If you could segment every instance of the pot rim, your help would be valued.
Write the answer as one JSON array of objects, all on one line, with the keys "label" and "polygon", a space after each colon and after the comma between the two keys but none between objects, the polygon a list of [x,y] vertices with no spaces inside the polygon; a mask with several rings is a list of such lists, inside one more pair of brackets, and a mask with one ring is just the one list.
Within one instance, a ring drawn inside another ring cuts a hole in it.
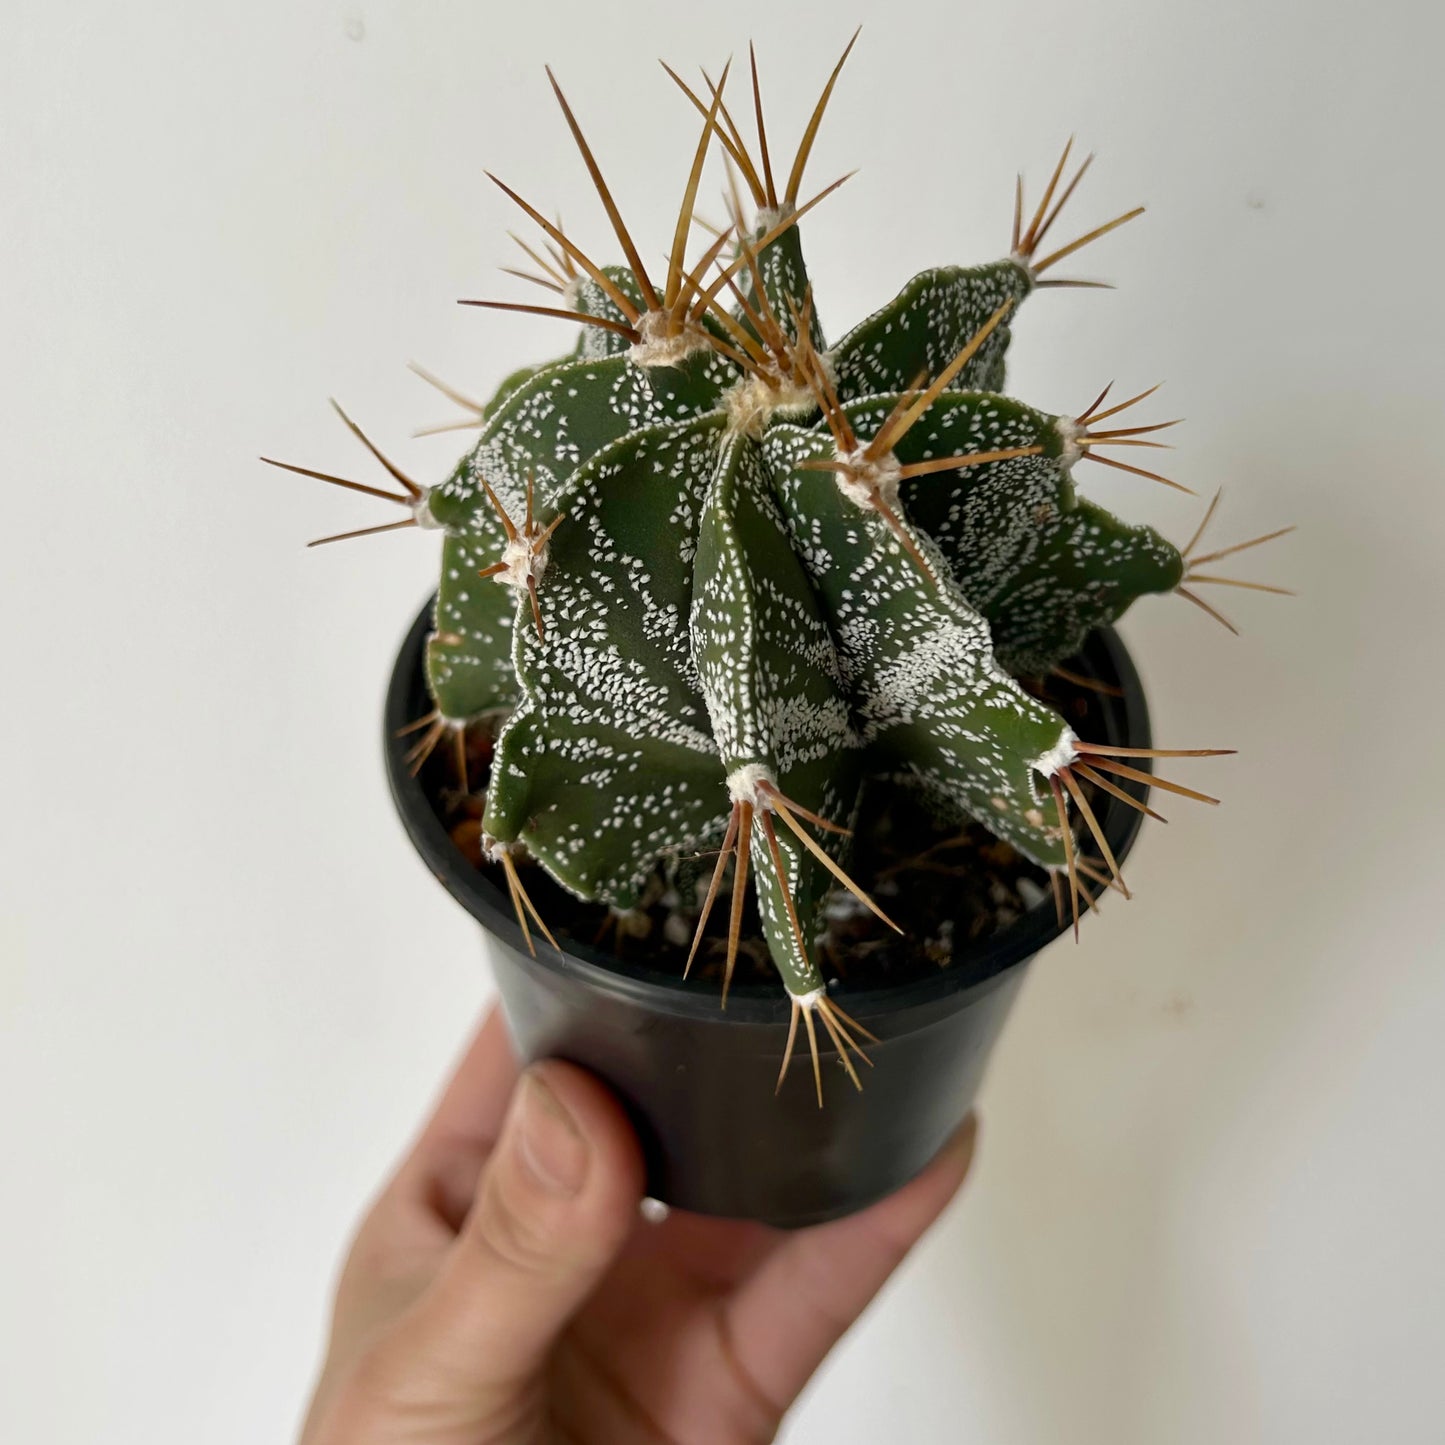
[{"label": "pot rim", "polygon": [[[405,831],[428,867],[456,901],[489,933],[525,954],[526,944],[507,897],[488,875],[474,867],[453,843],[418,777],[413,777],[404,759],[408,746],[398,734],[424,710],[423,660],[435,603],[434,593],[410,626],[393,666],[383,707],[383,755],[390,791]],[[721,987],[633,964],[574,939],[565,937],[562,957],[539,939],[534,965],[545,971],[586,980],[599,990],[663,1014],[734,1024],[787,1026],[792,1012],[785,992],[765,984],[735,983],[729,991],[727,1011],[720,1010]],[[851,1014],[865,1020],[900,1013],[995,985],[1007,970],[1031,958],[1072,926],[1060,925],[1051,900],[1045,899],[1002,930],[961,950],[950,966],[918,980],[871,989],[840,988]],[[1079,656],[1084,674],[1120,687],[1123,698],[1104,698],[1105,742],[1117,746],[1151,746],[1150,721],[1142,684],[1128,651],[1112,625],[1090,633]],[[1111,797],[1096,811],[1115,857],[1122,863],[1139,834],[1143,815]],[[1136,761],[1150,771],[1148,758]]]}]

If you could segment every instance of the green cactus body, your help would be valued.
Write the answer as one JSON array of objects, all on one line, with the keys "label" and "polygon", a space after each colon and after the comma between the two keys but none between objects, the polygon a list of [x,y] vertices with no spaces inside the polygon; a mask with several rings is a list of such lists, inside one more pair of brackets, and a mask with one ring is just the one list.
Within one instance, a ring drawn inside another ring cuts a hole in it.
[{"label": "green cactus body", "polygon": [[579,894],[626,907],[660,858],[702,845],[726,810],[724,780],[687,631],[698,532],[723,437],[722,417],[715,413],[685,421],[630,430],[579,467],[555,499],[566,517],[553,538],[539,591],[549,625],[539,638],[525,601],[512,630],[512,655],[522,700],[499,735],[484,825],[490,835],[508,844],[520,839],[560,882]]},{"label": "green cactus body", "polygon": [[[758,784],[776,786],[784,796],[812,812],[835,819],[851,817],[858,788],[857,743],[832,634],[779,508],[764,448],[750,436],[729,433],[704,510],[691,611],[691,639],[731,800],[769,806]],[[826,872],[787,829],[766,831],[761,826],[751,829],[752,865],[774,960],[791,994],[806,997],[823,983],[793,923],[794,914],[805,928],[825,891]],[[783,862],[787,887],[779,877],[773,850]]]},{"label": "green cactus body", "polygon": [[[793,310],[802,311],[809,293],[808,274],[802,251],[799,230],[794,226],[759,252],[756,277],[751,266],[743,272],[741,288],[745,299],[760,311],[764,304],[784,332],[792,339],[798,339]],[[766,212],[757,222],[750,238],[754,245],[760,244],[779,218],[779,212]],[[825,340],[815,310],[809,316],[809,340],[821,352]],[[735,312],[743,326],[755,337],[761,334],[740,306]],[[761,278],[761,305],[757,282]]]},{"label": "green cactus body", "polygon": [[1069,731],[1053,711],[1029,696],[993,659],[988,624],[967,602],[949,576],[947,564],[924,534],[909,529],[929,568],[925,577],[877,512],[861,509],[838,489],[835,474],[803,465],[832,452],[828,434],[778,426],[766,446],[793,541],[827,610],[862,739],[870,753],[870,770],[915,779],[949,816],[977,818],[1040,863],[1063,865],[1057,825],[1050,831],[1037,788],[1042,769],[1068,760]]},{"label": "green cactus body", "polygon": [[555,516],[569,481],[582,464],[634,431],[715,411],[732,379],[725,362],[708,351],[698,351],[685,367],[640,370],[621,355],[568,360],[540,369],[492,404],[480,443],[429,497],[431,517],[447,530],[435,634],[429,649],[429,679],[442,714],[460,721],[484,711],[511,706],[520,693],[511,665],[511,624],[517,601],[506,586],[478,579],[478,560],[495,561],[508,544],[505,528],[482,483],[484,479],[510,516],[522,520],[529,477],[537,504],[536,515],[545,521]]},{"label": "green cactus body", "polygon": [[[1145,591],[1169,590],[1183,573],[1178,553],[1148,528],[1131,528],[1074,496],[1072,424],[1001,395],[1008,330],[1001,322],[883,459],[884,473],[939,459],[1033,448],[1033,454],[884,480],[909,546],[844,472],[811,468],[840,461],[819,395],[800,404],[784,378],[753,377],[709,341],[764,324],[829,381],[861,446],[908,399],[904,389],[940,374],[998,313],[1028,296],[1034,280],[1020,261],[926,271],[825,354],[795,226],[749,260],[730,330],[712,318],[679,361],[653,365],[618,331],[590,326],[577,355],[514,381],[491,407],[478,445],[430,498],[431,516],[448,532],[429,669],[440,712],[451,719],[510,709],[498,737],[484,823],[493,848],[521,848],[574,894],[627,908],[658,864],[717,846],[739,801],[750,804],[750,870],[770,951],[790,995],[815,1000],[824,984],[810,948],[816,911],[835,879],[818,852],[845,866],[846,838],[815,828],[810,849],[792,825],[809,814],[846,827],[864,777],[885,777],[919,789],[948,819],[977,819],[1041,865],[1061,869],[1068,861],[1046,778],[1073,758],[1071,730],[1015,682],[1010,670],[1044,671]],[[517,567],[482,580],[524,523],[530,477],[534,532],[558,521],[535,568],[540,629]],[[582,276],[571,289],[578,313],[623,324],[628,318],[595,280]],[[630,271],[609,267],[607,277],[640,310],[643,290]],[[808,312],[809,340],[799,341],[796,318]],[[776,222],[764,215],[748,244]]]},{"label": "green cactus body", "polygon": [[[798,205],[797,188],[831,79],[780,201],[714,103],[688,96],[707,118],[665,287],[624,267],[598,268],[536,211],[556,266],[523,242],[561,306],[588,323],[571,356],[510,375],[486,410],[477,444],[439,487],[394,497],[446,536],[427,674],[442,726],[500,718],[483,822],[492,856],[529,856],[573,894],[627,909],[660,865],[699,878],[698,854],[723,846],[712,892],[733,857],[732,948],[749,871],[769,949],[788,994],[837,1028],[813,952],[813,925],[825,893],[847,874],[847,830],[865,782],[882,778],[919,790],[945,819],[974,819],[1050,870],[1074,869],[1061,780],[1079,802],[1072,766],[1088,746],[1015,679],[1047,672],[1144,594],[1180,590],[1193,576],[1179,550],[1147,527],[1129,526],[1075,493],[1075,466],[1107,445],[1143,445],[1140,427],[1094,428],[1132,402],[1070,419],[1003,395],[1011,318],[1055,263],[1134,212],[1039,260],[1035,254],[1079,176],[1048,211],[1064,162],[1027,230],[1019,206],[1010,256],[991,265],[928,269],[826,351],[796,223],[818,200]],[[735,259],[717,282],[678,264],[709,134],[716,129],[759,206],[753,226],[733,214]],[[604,191],[624,252],[638,255]]]},{"label": "green cactus body", "polygon": [[[1180,552],[1150,528],[1128,525],[1076,494],[1070,471],[1079,459],[1072,419],[1044,414],[1003,395],[959,390],[937,400],[893,449],[904,466],[952,456],[1037,449],[1036,455],[1021,455],[917,477],[901,484],[901,499],[910,521],[938,545],[963,596],[990,624],[994,654],[1005,668],[1017,674],[1041,674],[1080,646],[1091,629],[1114,621],[1142,594],[1173,591],[1184,575]],[[875,430],[899,399],[887,394],[848,406],[845,413],[861,435]]]},{"label": "green cactus body", "polygon": [[[840,472],[809,468],[840,455],[817,401],[771,391],[705,342],[675,365],[646,365],[617,332],[591,328],[586,353],[534,372],[492,407],[478,445],[431,498],[432,515],[449,533],[430,666],[438,705],[447,718],[511,708],[498,739],[484,825],[495,846],[520,846],[572,892],[627,908],[658,863],[716,846],[739,799],[751,803],[750,868],[771,952],[790,995],[815,998],[823,982],[809,948],[814,917],[834,878],[791,827],[777,826],[768,787],[797,808],[846,827],[864,777],[888,777],[922,790],[945,817],[977,819],[1045,867],[1067,862],[1045,778],[1070,760],[1072,735],[1059,717],[1016,684],[1008,668],[1046,669],[1144,591],[1167,590],[1180,576],[1178,553],[1148,529],[1130,528],[1074,497],[1068,422],[979,387],[1001,382],[1007,333],[1001,324],[890,450],[889,466],[1033,447],[1037,454],[937,471],[893,483],[910,549]],[[942,371],[1001,307],[1028,294],[1028,271],[1012,262],[927,272],[821,359],[861,444],[907,399],[899,389]],[[762,285],[743,292],[792,342],[811,291],[793,230],[755,258]],[[536,578],[541,636],[515,573],[480,580],[478,563],[503,556],[510,540],[493,496],[515,529],[523,527],[529,476],[536,530],[558,520]],[[577,309],[598,318],[622,315],[594,281],[576,286]],[[846,865],[846,840],[818,830],[814,842],[839,865]],[[740,412],[736,400],[749,386],[782,405]],[[631,274],[609,271],[616,285],[640,298]]]},{"label": "green cactus body", "polygon": [[[901,391],[921,377],[938,376],[1001,305],[1022,303],[1034,286],[1027,268],[1012,259],[973,268],[954,266],[931,269],[917,275],[890,303],[847,334],[831,354],[839,394],[847,400]],[[957,390],[998,391],[1004,385],[1004,362],[1010,334],[1006,323],[999,326],[957,379]]]}]

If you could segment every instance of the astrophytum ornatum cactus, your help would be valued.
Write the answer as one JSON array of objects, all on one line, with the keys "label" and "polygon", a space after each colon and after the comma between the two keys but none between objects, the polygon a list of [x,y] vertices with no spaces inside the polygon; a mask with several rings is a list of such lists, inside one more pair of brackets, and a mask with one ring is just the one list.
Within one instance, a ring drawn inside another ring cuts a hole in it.
[{"label": "astrophytum ornatum cactus", "polygon": [[[515,864],[531,858],[575,895],[627,910],[662,862],[721,848],[697,937],[731,867],[729,975],[750,877],[771,956],[811,1040],[816,1013],[846,1062],[852,1023],[829,997],[809,943],[823,896],[842,885],[879,912],[847,875],[848,830],[863,780],[883,778],[920,791],[943,820],[976,820],[1068,884],[1076,921],[1083,880],[1123,886],[1082,784],[1130,800],[1119,781],[1143,778],[1121,750],[1090,745],[1016,679],[1047,673],[1142,594],[1178,592],[1213,612],[1188,584],[1221,581],[1149,527],[1128,525],[1076,493],[1074,470],[1086,459],[1166,481],[1103,450],[1153,446],[1159,425],[1131,425],[1120,415],[1148,394],[1061,417],[1002,394],[1010,319],[1034,290],[1081,283],[1052,277],[1055,264],[1139,213],[1135,210],[1051,250],[1043,245],[1089,162],[1065,182],[1067,148],[1028,220],[1019,184],[1010,254],[991,265],[938,267],[913,278],[890,304],[828,346],[805,268],[797,222],[827,194],[800,202],[801,178],[841,60],[812,116],[780,194],[773,177],[754,62],[755,154],[722,100],[726,74],[701,97],[674,77],[704,119],[665,274],[655,284],[622,220],[565,98],[556,93],[628,264],[598,267],[561,229],[503,185],[543,235],[527,250],[554,304],[471,303],[583,321],[575,352],[552,365],[515,372],[477,417],[481,438],[442,484],[424,490],[379,456],[403,491],[381,493],[411,509],[402,522],[442,530],[442,571],[426,668],[436,706],[417,754],[480,718],[498,721],[483,824],[486,854],[503,866],[520,922],[545,929]],[[749,223],[734,189],[731,222],[690,269],[684,262],[700,176],[713,141],[721,144],[757,209]],[[1070,804],[1109,872],[1080,860]]]}]

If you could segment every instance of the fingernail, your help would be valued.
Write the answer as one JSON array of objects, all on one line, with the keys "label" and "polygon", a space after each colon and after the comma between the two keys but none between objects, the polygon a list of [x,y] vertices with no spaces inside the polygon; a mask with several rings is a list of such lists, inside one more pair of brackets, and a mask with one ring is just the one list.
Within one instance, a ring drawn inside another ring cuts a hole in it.
[{"label": "fingernail", "polygon": [[572,1117],[550,1087],[537,1074],[523,1074],[517,1103],[516,1132],[518,1157],[540,1188],[558,1197],[573,1197],[579,1192],[585,1180],[588,1164],[588,1148]]}]

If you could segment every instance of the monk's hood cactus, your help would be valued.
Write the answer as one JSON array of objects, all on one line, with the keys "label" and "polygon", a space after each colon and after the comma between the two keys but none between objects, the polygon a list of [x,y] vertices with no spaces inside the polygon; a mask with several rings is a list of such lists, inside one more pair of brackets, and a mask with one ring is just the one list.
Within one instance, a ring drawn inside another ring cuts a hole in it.
[{"label": "monk's hood cactus", "polygon": [[[828,889],[847,886],[847,831],[864,779],[884,777],[923,792],[941,817],[978,820],[1037,863],[1080,885],[1069,803],[1110,859],[1081,783],[1114,792],[1131,763],[1084,741],[1017,679],[1046,673],[1144,594],[1180,591],[1203,607],[1184,553],[1147,526],[1129,525],[1077,493],[1075,471],[1092,460],[1165,481],[1134,462],[1162,425],[1133,425],[1105,394],[1077,416],[1054,415],[1003,393],[1011,322],[1034,292],[1060,283],[1052,268],[1135,210],[1050,251],[1044,243],[1089,161],[1065,181],[1068,150],[1027,221],[1020,187],[1009,254],[989,265],[936,267],[913,278],[887,306],[828,344],[805,265],[798,223],[822,197],[801,201],[800,183],[835,70],[779,194],[760,123],[756,155],[727,114],[720,83],[705,100],[683,86],[704,120],[665,279],[650,277],[565,100],[561,101],[629,264],[604,268],[506,186],[542,234],[527,250],[548,304],[478,303],[569,316],[587,323],[575,352],[549,366],[514,373],[479,415],[480,438],[443,482],[427,490],[388,464],[411,522],[443,531],[440,583],[426,670],[436,706],[423,746],[482,717],[501,718],[486,800],[486,849],[505,867],[520,917],[540,924],[514,862],[530,857],[573,894],[627,909],[663,860],[722,847],[704,916],[733,860],[732,947],[750,877],[773,962],[810,1031],[817,1012],[846,1057],[850,1023],[828,1000],[810,943],[815,915]],[[731,227],[689,268],[683,260],[704,160],[715,143],[727,150],[757,209],[749,222],[735,193]]]}]

